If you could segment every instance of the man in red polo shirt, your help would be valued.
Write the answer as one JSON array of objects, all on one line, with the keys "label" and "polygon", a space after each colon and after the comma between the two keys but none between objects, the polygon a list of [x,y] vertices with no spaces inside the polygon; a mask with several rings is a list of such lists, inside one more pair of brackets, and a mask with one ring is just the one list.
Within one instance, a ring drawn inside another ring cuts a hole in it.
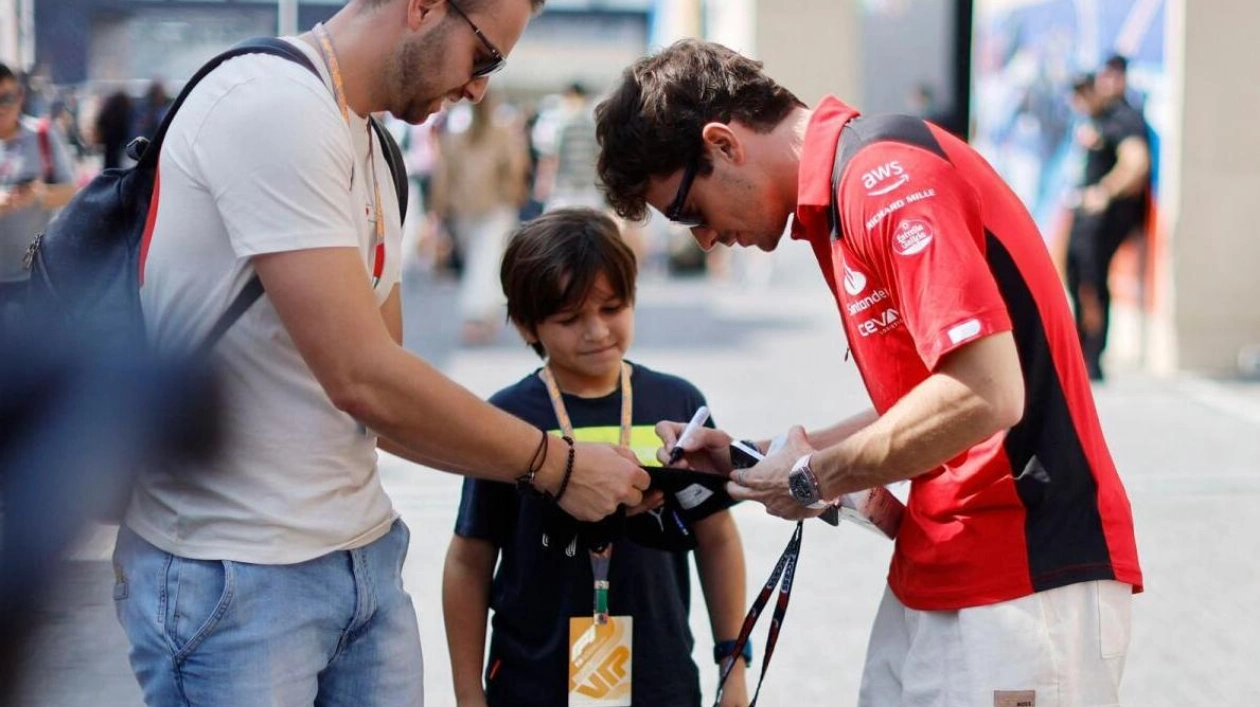
[{"label": "man in red polo shirt", "polygon": [[[1128,644],[1130,600],[1142,586],[1129,504],[1102,435],[1071,313],[1042,238],[1016,196],[974,150],[935,126],[907,116],[864,116],[830,96],[811,109],[763,73],[760,64],[716,44],[687,39],[637,62],[597,110],[601,177],[612,205],[626,218],[643,219],[649,204],[690,229],[702,249],[721,244],[774,250],[786,229],[811,245],[841,314],[850,346],[875,409],[817,432],[789,431],[787,447],[731,481],[732,496],[759,501],[773,514],[795,519],[817,513],[809,505],[882,484],[911,478],[911,492],[896,542],[885,598],[875,621],[863,679],[861,705],[1115,705]],[[692,439],[686,461],[695,468],[730,473],[729,434],[708,429]],[[682,425],[664,422],[658,427],[666,450],[674,445]]]}]

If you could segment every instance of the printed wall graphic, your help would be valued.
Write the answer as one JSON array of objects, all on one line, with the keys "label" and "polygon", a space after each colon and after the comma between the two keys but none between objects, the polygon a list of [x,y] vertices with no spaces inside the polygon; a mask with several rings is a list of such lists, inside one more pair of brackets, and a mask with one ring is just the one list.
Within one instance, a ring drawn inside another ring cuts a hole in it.
[{"label": "printed wall graphic", "polygon": [[1082,155],[1073,138],[1080,117],[1074,114],[1069,103],[1071,78],[1078,73],[1097,70],[1112,53],[1129,58],[1128,83],[1151,128],[1153,155],[1158,159],[1158,141],[1168,123],[1168,94],[1165,54],[1165,0],[975,0],[973,36],[972,142],[1008,181],[1028,207],[1048,239],[1062,232],[1066,218],[1065,205],[1080,178]]},{"label": "printed wall graphic", "polygon": [[[1163,257],[1163,229],[1158,211],[1160,145],[1171,120],[1165,43],[1168,16],[1165,0],[974,0],[971,141],[1011,185],[1029,209],[1057,259],[1061,256],[1071,224],[1071,209],[1082,174],[1085,154],[1075,140],[1076,128],[1084,121],[1070,106],[1070,82],[1075,75],[1096,70],[1114,53],[1128,58],[1129,102],[1141,107],[1149,128],[1154,194],[1145,238],[1131,239],[1118,251],[1110,272],[1113,302],[1151,312],[1165,288],[1155,275]],[[1144,318],[1137,339],[1146,339]]]}]

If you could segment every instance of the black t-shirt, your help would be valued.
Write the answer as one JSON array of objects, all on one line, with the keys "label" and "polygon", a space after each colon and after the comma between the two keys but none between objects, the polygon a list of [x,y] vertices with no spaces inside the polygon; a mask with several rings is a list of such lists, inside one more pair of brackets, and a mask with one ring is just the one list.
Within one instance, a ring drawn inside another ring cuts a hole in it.
[{"label": "black t-shirt", "polygon": [[1118,161],[1118,147],[1124,140],[1135,137],[1148,142],[1147,127],[1141,113],[1122,101],[1118,101],[1102,113],[1093,119],[1094,125],[1100,136],[1098,143],[1086,151],[1083,186],[1097,185],[1105,175],[1114,168]]},{"label": "black t-shirt", "polygon": [[[491,590],[492,632],[486,675],[488,703],[493,707],[561,707],[567,703],[568,679],[569,617],[589,617],[593,609],[593,575],[587,550],[547,536],[556,506],[544,500],[521,496],[510,483],[466,479],[455,530],[459,536],[490,541],[501,550]],[[700,703],[699,672],[691,657],[694,641],[689,628],[690,571],[687,553],[658,550],[624,539],[614,542],[610,568],[609,613],[633,616],[632,672],[633,705],[647,707],[697,707]],[[661,420],[687,421],[705,400],[689,382],[636,365],[632,369],[633,409],[631,446],[645,464],[657,464],[652,455],[660,443],[652,429]],[[621,412],[621,390],[597,399],[562,396],[579,441],[617,441]],[[489,402],[541,428],[560,431],[546,388],[536,372],[494,395]],[[733,502],[723,492],[702,498],[694,495],[676,513],[643,514],[627,521],[630,536],[647,539],[652,532],[690,523],[729,507]]]}]

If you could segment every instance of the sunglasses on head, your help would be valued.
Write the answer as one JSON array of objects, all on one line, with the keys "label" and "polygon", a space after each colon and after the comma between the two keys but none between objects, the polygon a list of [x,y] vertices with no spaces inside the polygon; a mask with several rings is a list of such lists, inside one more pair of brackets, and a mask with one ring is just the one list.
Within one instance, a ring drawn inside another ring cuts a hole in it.
[{"label": "sunglasses on head", "polygon": [[700,156],[698,152],[687,164],[683,172],[677,193],[673,201],[667,208],[664,214],[668,220],[678,225],[688,228],[696,228],[704,225],[704,219],[699,214],[686,214],[682,213],[699,166]]},{"label": "sunglasses on head", "polygon": [[487,76],[502,70],[506,65],[507,59],[502,53],[485,35],[482,31],[458,5],[451,0],[447,0],[448,6],[466,21],[476,36],[481,42],[489,54],[489,57],[479,56],[474,63],[472,78],[479,78]]}]

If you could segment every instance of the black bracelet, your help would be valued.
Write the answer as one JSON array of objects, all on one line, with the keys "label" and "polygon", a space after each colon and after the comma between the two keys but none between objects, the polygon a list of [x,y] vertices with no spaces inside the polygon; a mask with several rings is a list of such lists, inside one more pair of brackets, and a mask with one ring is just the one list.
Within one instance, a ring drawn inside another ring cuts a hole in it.
[{"label": "black bracelet", "polygon": [[541,430],[541,436],[539,444],[530,460],[526,473],[532,477],[540,470],[543,463],[545,462],[550,436],[545,430]]},{"label": "black bracelet", "polygon": [[549,448],[549,434],[543,429],[539,445],[531,459],[525,473],[515,479],[518,491],[526,495],[541,496],[541,492],[536,488],[534,483],[538,472],[545,462]]},{"label": "black bracelet", "polygon": [[552,498],[553,502],[558,504],[567,489],[574,469],[575,453],[575,449],[574,440],[566,435],[561,438],[568,444],[568,452],[565,470],[559,487],[556,494]]},{"label": "black bracelet", "polygon": [[[715,663],[721,664],[725,659],[735,657],[733,653],[738,641],[731,640],[718,642],[714,647],[714,657]],[[751,665],[753,654],[751,638],[744,643],[741,655],[747,665]]]}]

